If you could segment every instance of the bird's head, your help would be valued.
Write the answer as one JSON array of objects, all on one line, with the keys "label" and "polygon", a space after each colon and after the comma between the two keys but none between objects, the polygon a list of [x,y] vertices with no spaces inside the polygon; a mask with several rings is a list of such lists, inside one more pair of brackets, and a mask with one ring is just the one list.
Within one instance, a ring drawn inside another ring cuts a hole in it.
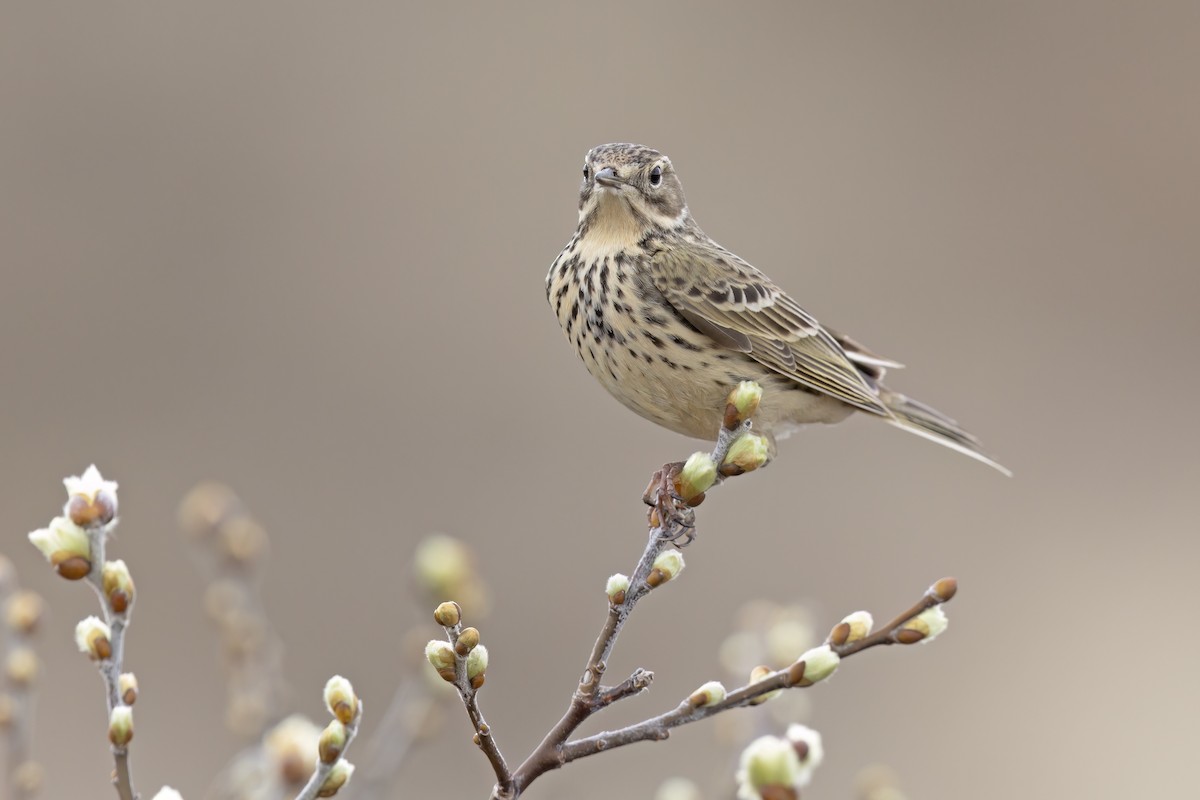
[{"label": "bird's head", "polygon": [[637,144],[615,143],[598,146],[589,151],[585,158],[579,204],[581,224],[589,220],[601,225],[610,225],[620,222],[646,231],[653,228],[670,229],[686,224],[689,214],[681,184],[669,158],[654,149]]}]

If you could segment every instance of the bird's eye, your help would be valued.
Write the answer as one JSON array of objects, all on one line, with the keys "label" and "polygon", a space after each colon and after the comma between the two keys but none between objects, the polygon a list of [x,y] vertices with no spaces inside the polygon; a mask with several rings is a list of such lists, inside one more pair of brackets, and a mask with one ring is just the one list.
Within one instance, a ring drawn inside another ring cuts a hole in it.
[{"label": "bird's eye", "polygon": [[589,166],[585,164],[583,168],[583,177],[585,181],[589,179],[590,174],[590,170]]},{"label": "bird's eye", "polygon": [[650,184],[653,186],[657,186],[661,184],[662,178],[662,170],[660,166],[655,166],[650,173]]}]

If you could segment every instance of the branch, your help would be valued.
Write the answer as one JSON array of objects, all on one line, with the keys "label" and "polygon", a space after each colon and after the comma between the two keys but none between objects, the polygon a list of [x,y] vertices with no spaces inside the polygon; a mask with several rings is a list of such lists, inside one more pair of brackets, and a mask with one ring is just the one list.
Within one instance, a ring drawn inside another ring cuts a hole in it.
[{"label": "branch", "polygon": [[333,676],[326,685],[324,695],[326,706],[334,718],[322,732],[318,745],[318,756],[316,766],[307,783],[297,795],[295,800],[314,800],[319,797],[332,797],[344,786],[354,772],[354,766],[343,757],[356,737],[364,706],[356,695],[349,681],[339,676]]},{"label": "branch", "polygon": [[[670,729],[705,719],[730,709],[754,704],[787,688],[806,688],[829,676],[836,668],[841,659],[875,646],[895,644],[911,644],[932,639],[941,631],[930,630],[929,624],[918,620],[923,613],[950,600],[958,588],[953,578],[945,578],[932,585],[919,601],[875,634],[856,636],[852,623],[844,621],[834,627],[825,645],[811,650],[790,666],[744,686],[715,701],[710,692],[697,692],[672,710],[633,725],[566,743],[561,748],[562,764],[639,741],[659,741],[669,738]],[[807,662],[823,656],[825,650],[833,654],[832,667],[827,664],[818,666],[821,674],[816,674]]]},{"label": "branch", "polygon": [[42,780],[42,766],[32,759],[32,735],[35,694],[34,686],[37,669],[37,659],[32,646],[32,638],[43,614],[43,601],[34,591],[19,590],[14,568],[6,557],[0,556],[0,599],[4,606],[2,633],[2,651],[6,667],[4,678],[4,693],[1,697],[3,716],[6,778],[5,785],[12,800],[26,800],[38,793]]},{"label": "branch", "polygon": [[492,767],[496,777],[493,797],[511,798],[516,796],[513,789],[513,777],[478,704],[478,690],[483,686],[488,662],[488,651],[480,642],[479,630],[462,626],[462,610],[457,602],[448,601],[439,605],[434,613],[434,619],[445,631],[449,641],[433,640],[428,643],[425,650],[426,658],[442,678],[455,686],[475,732],[473,741],[482,750]]},{"label": "branch", "polygon": [[[114,603],[105,589],[104,581],[106,540],[116,520],[108,524],[87,527],[92,556],[92,565],[86,577],[87,582],[94,590],[100,602],[105,621],[111,632],[109,636],[111,656],[97,660],[97,666],[105,685],[107,706],[111,720],[113,710],[125,704],[121,696],[120,681],[123,662],[125,635],[132,606],[132,592],[128,593],[124,606],[120,612],[114,609]],[[110,747],[114,762],[113,784],[121,800],[137,800],[138,795],[133,786],[129,758],[128,742],[121,744],[112,740]]]},{"label": "branch", "polygon": [[[703,472],[703,454],[696,454],[685,464],[669,464],[655,474],[643,499],[651,506],[648,542],[625,589],[618,594],[610,594],[610,609],[567,710],[512,776],[517,796],[540,775],[570,761],[563,747],[572,733],[593,714],[620,699],[637,694],[649,687],[654,674],[640,669],[629,681],[611,690],[603,690],[601,681],[620,632],[639,600],[663,581],[661,575],[655,575],[656,564],[666,548],[682,538],[681,547],[695,539],[693,508],[704,500],[706,491],[724,478],[749,471],[765,463],[765,440],[755,454],[758,460],[726,463],[734,444],[750,433],[751,419],[762,391],[756,387],[749,398],[739,396],[742,387],[735,389],[728,399],[724,421],[713,451],[707,457],[712,474],[697,484],[687,468],[699,464],[693,472]],[[508,797],[494,792],[493,798]]]},{"label": "branch", "polygon": [[133,675],[122,675],[125,635],[135,596],[133,581],[123,560],[108,562],[105,557],[107,538],[117,524],[117,483],[104,479],[93,464],[82,475],[63,479],[69,496],[62,516],[54,518],[48,527],[30,533],[29,538],[63,578],[70,580],[85,579],[98,596],[105,620],[89,617],[76,627],[76,643],[95,662],[104,682],[109,727],[108,732],[114,764],[112,782],[121,800],[138,800],[130,772],[128,745],[133,736],[132,706],[138,693]]}]

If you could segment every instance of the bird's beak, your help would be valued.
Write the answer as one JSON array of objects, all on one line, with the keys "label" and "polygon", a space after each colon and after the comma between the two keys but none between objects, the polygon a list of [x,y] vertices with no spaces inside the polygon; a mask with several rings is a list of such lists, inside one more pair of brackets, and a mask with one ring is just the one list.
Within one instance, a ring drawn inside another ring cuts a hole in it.
[{"label": "bird's beak", "polygon": [[617,178],[614,168],[606,167],[595,173],[594,179],[596,184],[606,188],[620,189],[625,185],[624,182]]}]

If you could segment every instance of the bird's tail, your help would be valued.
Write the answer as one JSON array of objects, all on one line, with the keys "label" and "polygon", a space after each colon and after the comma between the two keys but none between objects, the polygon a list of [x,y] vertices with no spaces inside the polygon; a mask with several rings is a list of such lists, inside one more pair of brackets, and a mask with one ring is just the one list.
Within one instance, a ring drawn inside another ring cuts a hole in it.
[{"label": "bird's tail", "polygon": [[888,421],[895,426],[938,443],[983,462],[1010,477],[1012,472],[991,458],[981,450],[979,441],[955,421],[930,406],[911,399],[902,394],[880,387],[879,398],[893,415]]}]

